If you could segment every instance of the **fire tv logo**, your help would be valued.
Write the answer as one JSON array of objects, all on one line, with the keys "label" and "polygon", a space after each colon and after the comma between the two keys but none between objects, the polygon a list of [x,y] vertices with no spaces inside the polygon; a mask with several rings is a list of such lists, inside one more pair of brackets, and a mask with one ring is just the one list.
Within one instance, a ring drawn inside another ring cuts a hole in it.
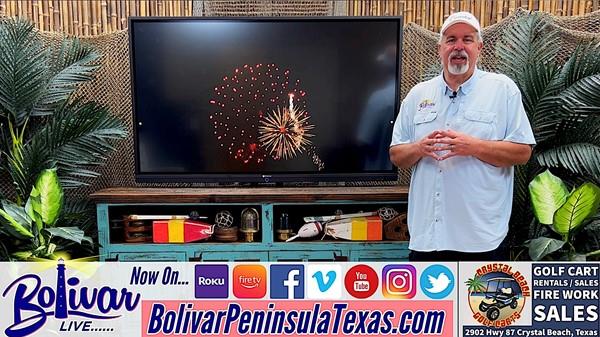
[{"label": "fire tv logo", "polygon": [[263,298],[266,294],[266,268],[261,265],[239,265],[234,267],[233,272],[233,280],[232,278],[234,296],[238,298],[253,298],[251,299]]}]

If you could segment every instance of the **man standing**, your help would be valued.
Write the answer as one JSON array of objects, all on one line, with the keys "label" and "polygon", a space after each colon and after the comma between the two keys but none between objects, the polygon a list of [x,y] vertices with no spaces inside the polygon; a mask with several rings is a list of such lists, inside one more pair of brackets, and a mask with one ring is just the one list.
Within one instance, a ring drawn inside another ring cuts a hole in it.
[{"label": "man standing", "polygon": [[512,204],[514,165],[526,163],[530,157],[535,140],[521,100],[521,95],[515,83],[506,76],[477,69],[476,64],[483,45],[480,24],[470,12],[458,12],[449,16],[442,26],[438,49],[444,71],[438,77],[414,86],[402,103],[394,128],[390,150],[391,161],[399,168],[413,168],[409,194],[408,221],[410,236],[410,261],[500,261],[509,258],[501,245],[507,234]]}]

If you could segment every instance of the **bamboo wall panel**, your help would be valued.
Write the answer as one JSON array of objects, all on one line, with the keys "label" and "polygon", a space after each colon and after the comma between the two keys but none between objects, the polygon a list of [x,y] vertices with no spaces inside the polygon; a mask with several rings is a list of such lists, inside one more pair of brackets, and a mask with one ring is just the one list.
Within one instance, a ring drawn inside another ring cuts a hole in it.
[{"label": "bamboo wall panel", "polygon": [[[213,8],[225,8],[216,15],[289,15],[290,6],[299,9],[313,7],[318,3],[325,2],[332,6],[339,6],[341,2],[331,1],[244,1],[210,1],[206,2],[187,0],[0,0],[0,16],[21,16],[29,18],[39,30],[61,32],[71,35],[83,36],[104,34],[126,29],[128,16],[192,16],[194,4],[204,7],[206,3],[212,4]],[[600,0],[350,0],[344,3],[348,16],[394,16],[403,15],[405,24],[415,23],[433,31],[439,31],[443,20],[452,13],[458,11],[470,11],[476,15],[484,27],[498,22],[519,8],[544,11],[557,16],[580,16],[600,9]],[[271,8],[272,13],[265,12],[255,13],[251,11],[255,8]],[[216,13],[202,10],[200,13],[212,15]],[[277,13],[277,10],[285,10],[285,13]]]},{"label": "bamboo wall panel", "polygon": [[29,18],[40,31],[62,32],[71,35],[84,36],[106,34],[125,29],[127,28],[127,17],[132,16],[192,16],[192,0],[183,1],[177,0],[69,0],[0,0],[0,16],[20,16]]},{"label": "bamboo wall panel", "polygon": [[452,13],[460,11],[470,11],[479,19],[483,27],[495,24],[514,12],[518,8],[547,12],[557,16],[581,16],[596,11],[600,9],[600,0],[372,0],[368,1],[362,0],[350,0],[348,7],[349,16],[404,16],[404,24],[413,22],[427,29],[438,32],[445,18]]}]

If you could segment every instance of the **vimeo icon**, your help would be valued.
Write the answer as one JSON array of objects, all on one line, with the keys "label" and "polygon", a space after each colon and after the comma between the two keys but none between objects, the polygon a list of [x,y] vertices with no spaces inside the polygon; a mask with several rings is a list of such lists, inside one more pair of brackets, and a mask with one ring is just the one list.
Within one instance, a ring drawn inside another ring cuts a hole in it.
[{"label": "vimeo icon", "polygon": [[340,299],[342,296],[342,271],[340,265],[332,264],[312,264],[307,266],[307,298],[312,299]]}]

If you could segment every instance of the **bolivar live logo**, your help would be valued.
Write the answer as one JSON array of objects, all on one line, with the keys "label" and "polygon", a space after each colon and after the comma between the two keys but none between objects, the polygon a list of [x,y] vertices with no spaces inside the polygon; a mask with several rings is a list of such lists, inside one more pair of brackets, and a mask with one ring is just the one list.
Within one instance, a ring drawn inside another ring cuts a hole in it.
[{"label": "bolivar live logo", "polygon": [[478,268],[474,277],[466,281],[469,293],[468,299],[470,308],[473,313],[473,318],[478,322],[486,326],[495,327],[505,327],[512,324],[521,317],[521,313],[525,305],[526,298],[530,296],[530,288],[526,279],[519,271],[513,271],[512,266],[501,263],[491,263]]},{"label": "bolivar live logo", "polygon": [[[21,337],[30,335],[43,327],[49,316],[61,321],[59,331],[108,331],[104,328],[100,329],[92,326],[92,320],[103,320],[117,318],[121,316],[114,312],[122,309],[132,311],[136,308],[140,300],[140,295],[132,293],[125,288],[119,290],[106,286],[98,288],[91,288],[85,287],[75,288],[80,282],[79,278],[73,276],[67,280],[65,274],[66,268],[62,259],[58,261],[57,271],[56,288],[42,284],[41,278],[35,274],[25,274],[14,281],[1,293],[4,298],[14,293],[13,318],[13,324],[4,330],[8,337]],[[72,315],[89,319],[85,321],[77,321],[69,320]]]}]

